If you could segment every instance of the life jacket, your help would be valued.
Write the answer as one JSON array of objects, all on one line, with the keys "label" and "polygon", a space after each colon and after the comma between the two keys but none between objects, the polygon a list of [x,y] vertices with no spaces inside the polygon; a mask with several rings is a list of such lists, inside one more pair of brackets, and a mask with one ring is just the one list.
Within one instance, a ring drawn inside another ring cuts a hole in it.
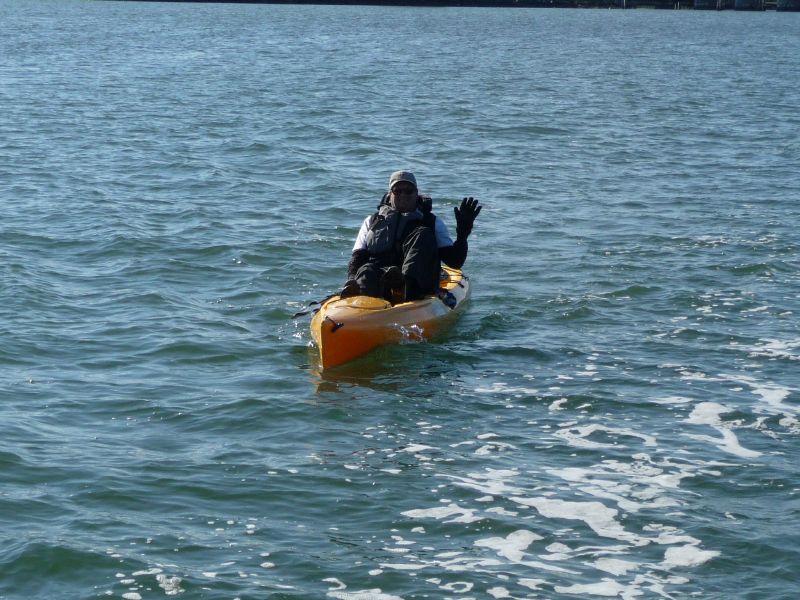
[{"label": "life jacket", "polygon": [[388,193],[383,196],[376,212],[370,217],[366,239],[366,248],[371,255],[379,255],[394,252],[399,252],[405,237],[418,225],[435,228],[435,215],[431,212],[432,204],[431,198],[427,196],[420,196],[417,208],[413,213],[402,214],[390,206],[388,199]]}]

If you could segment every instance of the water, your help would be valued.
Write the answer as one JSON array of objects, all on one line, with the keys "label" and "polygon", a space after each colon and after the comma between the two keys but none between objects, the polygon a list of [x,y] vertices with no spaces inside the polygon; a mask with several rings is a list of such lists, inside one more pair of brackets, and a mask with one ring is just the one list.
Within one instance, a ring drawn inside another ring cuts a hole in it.
[{"label": "water", "polygon": [[[795,598],[798,584],[800,287],[799,191],[800,22],[795,14],[216,5],[4,0],[0,2],[0,396],[0,598],[343,598]],[[337,372],[320,374],[306,322],[289,315],[340,286],[353,238],[396,168],[412,168],[453,230],[452,207],[466,194],[484,202],[466,267],[475,285],[471,308],[438,342],[388,348]]]}]

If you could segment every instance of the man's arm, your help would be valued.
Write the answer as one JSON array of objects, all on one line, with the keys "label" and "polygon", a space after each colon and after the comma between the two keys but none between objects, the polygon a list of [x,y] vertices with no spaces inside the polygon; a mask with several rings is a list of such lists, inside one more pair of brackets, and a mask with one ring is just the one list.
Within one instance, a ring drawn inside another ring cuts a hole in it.
[{"label": "man's arm", "polygon": [[368,224],[371,217],[367,217],[362,224],[356,238],[348,265],[347,274],[347,280],[354,279],[357,271],[362,266],[369,260],[369,253],[366,247],[366,241],[367,233],[369,229]]},{"label": "man's arm", "polygon": [[347,280],[354,279],[359,268],[369,261],[369,252],[365,249],[360,249],[358,250],[354,250],[348,263]]},{"label": "man's arm", "polygon": [[466,260],[468,249],[467,239],[457,238],[453,245],[439,248],[439,257],[443,262],[452,268],[459,269],[462,267]]},{"label": "man's arm", "polygon": [[456,230],[457,236],[453,245],[439,248],[439,255],[442,261],[452,268],[460,269],[466,260],[468,249],[467,239],[472,230],[474,221],[482,209],[477,200],[470,197],[463,199],[460,208],[454,206],[454,211],[457,224]]}]

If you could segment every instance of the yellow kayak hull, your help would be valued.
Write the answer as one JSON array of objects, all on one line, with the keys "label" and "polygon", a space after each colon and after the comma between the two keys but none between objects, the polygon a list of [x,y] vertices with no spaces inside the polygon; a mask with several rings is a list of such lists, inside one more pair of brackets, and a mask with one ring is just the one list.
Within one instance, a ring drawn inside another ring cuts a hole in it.
[{"label": "yellow kayak hull", "polygon": [[392,305],[383,299],[365,296],[342,298],[335,296],[324,302],[311,321],[311,333],[320,353],[322,368],[327,369],[341,365],[364,355],[382,345],[412,341],[428,340],[453,320],[456,314],[460,312],[470,295],[470,284],[468,279],[461,271],[444,267],[447,278],[442,280],[441,287],[451,293],[456,301],[452,309],[436,296],[431,296],[415,301]]}]

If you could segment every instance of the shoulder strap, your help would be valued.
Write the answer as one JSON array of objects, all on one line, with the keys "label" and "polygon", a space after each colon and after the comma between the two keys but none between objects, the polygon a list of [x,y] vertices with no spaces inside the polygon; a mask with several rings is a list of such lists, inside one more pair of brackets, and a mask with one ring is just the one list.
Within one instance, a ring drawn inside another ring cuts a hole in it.
[{"label": "shoulder strap", "polygon": [[422,224],[427,227],[431,228],[435,228],[435,216],[432,212],[432,197],[425,195],[421,195],[419,199],[419,208],[422,213]]},{"label": "shoulder strap", "polygon": [[421,211],[424,215],[431,213],[432,209],[432,197],[425,195],[420,195],[418,204]]}]

